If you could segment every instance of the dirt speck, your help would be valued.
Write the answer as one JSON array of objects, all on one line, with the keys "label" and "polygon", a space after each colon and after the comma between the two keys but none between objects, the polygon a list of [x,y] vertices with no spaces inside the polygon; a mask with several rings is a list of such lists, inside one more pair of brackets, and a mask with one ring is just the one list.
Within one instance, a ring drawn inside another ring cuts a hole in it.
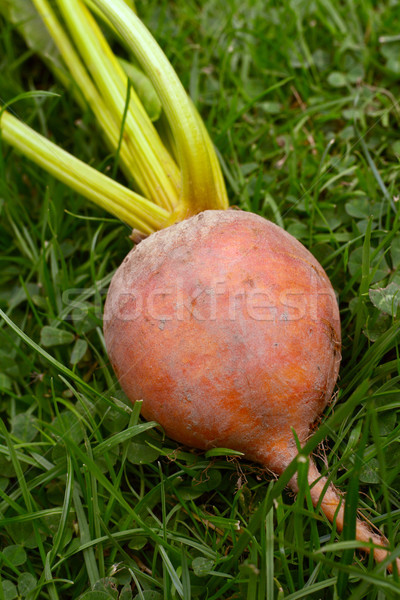
[{"label": "dirt speck", "polygon": [[255,283],[253,279],[252,278],[248,276],[247,278],[243,280],[243,284],[246,285],[247,285],[252,288],[256,287],[255,286]]}]

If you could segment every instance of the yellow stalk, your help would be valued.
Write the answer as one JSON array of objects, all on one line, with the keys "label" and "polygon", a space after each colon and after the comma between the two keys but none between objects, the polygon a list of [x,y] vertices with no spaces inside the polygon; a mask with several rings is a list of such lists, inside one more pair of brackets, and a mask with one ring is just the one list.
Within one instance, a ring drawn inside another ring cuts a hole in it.
[{"label": "yellow stalk", "polygon": [[[136,172],[141,178],[140,190],[150,199],[171,210],[178,203],[178,189],[180,174],[175,164],[163,145],[154,127],[143,108],[136,94],[132,92],[132,101],[127,112],[124,127],[124,138],[135,157],[137,164]],[[122,121],[126,100],[127,78],[93,18],[82,3],[78,0],[58,0],[59,7],[85,63],[88,67],[95,82],[116,120]]]},{"label": "yellow stalk", "polygon": [[[92,110],[105,135],[111,149],[114,153],[118,147],[119,135],[119,126],[98,92],[69,39],[47,1],[48,0],[33,0],[36,8],[42,19],[49,31],[64,61],[72,76],[73,81]],[[132,178],[132,173],[137,172],[137,164],[130,152],[125,141],[123,139],[120,150],[120,156],[121,166],[125,174],[128,178]]]},{"label": "yellow stalk", "polygon": [[123,0],[91,0],[108,18],[119,33],[120,37],[134,54],[152,83],[160,98],[176,142],[182,176],[182,201],[177,208],[175,218],[182,218],[208,208],[227,208],[228,202],[218,162],[214,155],[214,150],[203,125],[200,125],[185,91],[171,65],[147,29]]},{"label": "yellow stalk", "polygon": [[216,192],[216,196],[220,202],[220,206],[215,208],[228,209],[228,199],[227,199],[225,183],[218,158],[215,151],[214,146],[203,121],[194,104],[191,101],[192,108],[198,125],[202,132],[205,146],[207,151],[213,174]]},{"label": "yellow stalk", "polygon": [[6,111],[0,114],[0,130],[3,139],[41,167],[79,193],[117,217],[130,226],[146,233],[151,233],[165,226],[170,216],[169,212],[132,191],[71,155],[39,134]]}]

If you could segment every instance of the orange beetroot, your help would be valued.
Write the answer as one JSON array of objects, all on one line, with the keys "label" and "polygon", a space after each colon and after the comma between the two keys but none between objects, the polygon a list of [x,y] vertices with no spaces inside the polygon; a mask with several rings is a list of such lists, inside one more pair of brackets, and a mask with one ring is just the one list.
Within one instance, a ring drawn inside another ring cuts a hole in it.
[{"label": "orange beetroot", "polygon": [[[153,234],[131,250],[113,277],[106,301],[104,317],[105,340],[111,363],[126,394],[132,401],[143,399],[142,412],[145,418],[159,422],[170,437],[186,445],[202,449],[224,447],[238,450],[280,475],[298,453],[292,427],[303,446],[310,434],[310,429],[331,399],[340,364],[340,317],[334,291],[323,268],[308,250],[287,232],[261,217],[247,212],[209,210]],[[326,481],[311,461],[309,479],[314,506],[320,501],[322,510],[340,531],[343,527],[344,504],[332,484],[320,499]],[[382,537],[373,533],[364,522],[357,521],[357,539],[383,545],[388,542]],[[374,549],[376,560],[386,559],[387,549]],[[295,476],[289,484],[297,492],[297,481]]]}]

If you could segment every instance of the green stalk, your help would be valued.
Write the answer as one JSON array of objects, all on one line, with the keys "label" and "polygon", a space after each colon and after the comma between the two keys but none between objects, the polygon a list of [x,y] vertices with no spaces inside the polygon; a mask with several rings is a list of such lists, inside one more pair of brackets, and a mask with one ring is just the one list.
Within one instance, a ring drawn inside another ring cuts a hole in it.
[{"label": "green stalk", "polygon": [[76,158],[39,134],[16,118],[5,111],[0,114],[0,131],[3,139],[27,157],[73,189],[117,217],[130,226],[146,233],[151,233],[165,226],[170,216],[168,211],[156,205]]},{"label": "green stalk", "polygon": [[153,37],[139,19],[122,0],[91,0],[108,18],[133,53],[152,82],[160,98],[175,138],[182,175],[182,200],[175,213],[175,218],[182,218],[209,208],[227,208],[228,202],[218,162],[210,159],[214,151],[204,126],[200,125],[184,89],[172,67]]}]

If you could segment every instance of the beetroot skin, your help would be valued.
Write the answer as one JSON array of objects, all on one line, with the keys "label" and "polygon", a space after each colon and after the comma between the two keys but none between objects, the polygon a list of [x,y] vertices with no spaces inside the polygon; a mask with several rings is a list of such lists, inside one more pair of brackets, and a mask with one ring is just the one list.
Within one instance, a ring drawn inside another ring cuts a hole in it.
[{"label": "beetroot skin", "polygon": [[[151,235],[130,252],[112,279],[105,306],[104,323],[105,340],[111,363],[126,394],[133,401],[143,399],[142,412],[145,418],[159,422],[170,437],[186,445],[203,449],[220,447],[238,450],[279,475],[297,454],[293,428],[302,446],[310,433],[310,429],[331,398],[340,365],[340,324],[338,308],[332,286],[318,261],[291,235],[262,217],[240,211],[207,211]],[[310,459],[308,478],[312,502],[322,510],[339,532],[344,528],[344,501],[335,486],[319,473],[314,461]],[[362,542],[374,542],[374,558],[380,562],[388,558],[388,540],[378,531],[374,532],[364,520],[356,519],[356,539]],[[298,487],[296,474],[288,484],[297,493]],[[400,558],[394,563],[400,575]]]},{"label": "beetroot skin", "polygon": [[132,401],[143,399],[142,414],[147,418],[159,422],[170,437],[186,445],[203,449],[225,447],[242,451],[248,458],[262,463],[280,474],[297,453],[292,427],[303,445],[312,424],[330,400],[338,374],[340,359],[340,319],[334,292],[324,270],[308,250],[287,232],[261,217],[248,212],[233,211],[207,211],[151,235],[131,251],[113,277],[105,306],[104,323],[105,340],[111,363],[126,394]]}]

